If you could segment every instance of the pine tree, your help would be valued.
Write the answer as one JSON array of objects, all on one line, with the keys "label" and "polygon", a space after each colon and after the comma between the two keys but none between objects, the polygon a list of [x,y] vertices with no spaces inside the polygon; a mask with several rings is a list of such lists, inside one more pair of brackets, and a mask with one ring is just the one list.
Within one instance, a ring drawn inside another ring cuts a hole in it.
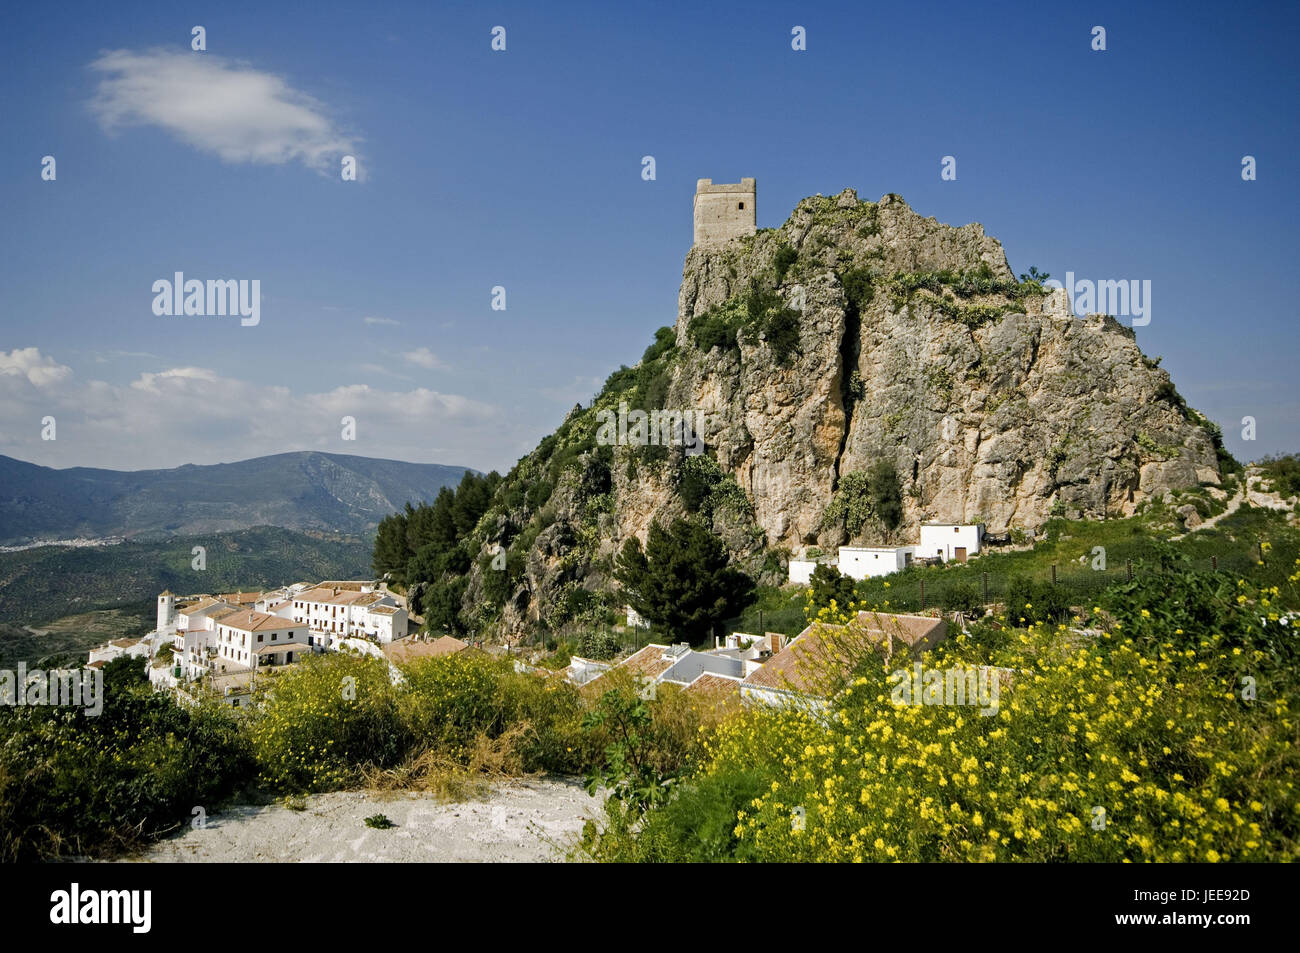
[{"label": "pine tree", "polygon": [[671,637],[697,643],[705,639],[716,624],[736,616],[754,597],[755,583],[747,575],[729,566],[725,546],[719,538],[697,522],[678,519],[665,530],[657,523],[652,523],[644,553],[638,539],[629,539],[617,558],[615,575],[623,587],[630,605],[653,624],[665,628]]}]

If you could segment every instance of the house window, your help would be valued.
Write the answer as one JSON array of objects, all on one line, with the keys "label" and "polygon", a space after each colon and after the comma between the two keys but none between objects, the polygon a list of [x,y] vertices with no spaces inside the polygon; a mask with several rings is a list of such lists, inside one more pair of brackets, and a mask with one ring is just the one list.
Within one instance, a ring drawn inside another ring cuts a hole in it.
[{"label": "house window", "polygon": [[953,526],[954,533],[958,533],[959,531],[959,527]]},{"label": "house window", "polygon": [[738,209],[742,211],[745,207],[745,205],[743,201],[738,203]]},{"label": "house window", "polygon": [[260,632],[257,636],[257,642],[262,642],[264,637],[263,636]]},{"label": "house window", "polygon": [[278,637],[277,633],[272,632],[271,637],[271,641],[276,641]]}]

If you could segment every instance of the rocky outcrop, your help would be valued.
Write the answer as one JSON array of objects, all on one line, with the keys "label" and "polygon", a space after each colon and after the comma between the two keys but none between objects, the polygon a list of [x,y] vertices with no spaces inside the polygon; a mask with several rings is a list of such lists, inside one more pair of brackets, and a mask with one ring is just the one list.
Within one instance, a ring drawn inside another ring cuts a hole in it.
[{"label": "rocky outcrop", "polygon": [[[918,291],[900,299],[888,278],[901,273],[980,272],[1005,285],[1014,281],[1001,246],[977,224],[954,228],[917,214],[895,195],[870,204],[848,190],[832,198],[816,197],[801,202],[784,226],[718,247],[694,247],[686,258],[675,330],[682,353],[692,355],[691,323],[773,275],[779,250],[787,246],[799,255],[777,290],[788,304],[800,310],[797,356],[783,365],[761,337],[679,361],[668,404],[699,409],[709,415],[709,448],[749,495],[769,546],[834,545],[848,540],[842,529],[824,525],[823,517],[841,478],[883,459],[893,464],[905,491],[903,523],[893,530],[870,523],[858,535],[884,541],[914,539],[916,525],[923,521],[986,522],[991,532],[1038,528],[1053,514],[1095,518],[1130,514],[1142,500],[1171,488],[1219,480],[1213,440],[1173,390],[1168,374],[1143,357],[1132,331],[1106,315],[1074,316],[1063,291],[1017,295]],[[652,482],[625,487],[619,531],[640,534],[664,504],[665,487]],[[858,309],[850,306],[842,276],[857,269],[874,275],[874,295]]]},{"label": "rocky outcrop", "polygon": [[[606,589],[616,553],[629,537],[645,539],[652,521],[692,514],[705,519],[746,569],[777,583],[785,577],[773,549],[916,541],[920,522],[984,522],[995,537],[1038,530],[1052,515],[1098,518],[1131,514],[1142,501],[1177,488],[1219,480],[1214,426],[1186,406],[1164,371],[1141,353],[1132,330],[1105,315],[1074,316],[1065,293],[1015,279],[1000,244],[976,224],[954,228],[917,214],[895,195],[866,203],[850,191],[803,200],[781,228],[691,249],[686,258],[675,326],[659,335],[640,365],[615,372],[591,407],[577,409],[502,483],[497,508],[480,527],[480,558],[472,570],[462,615],[481,618],[493,609],[486,557],[498,544],[512,553],[500,618],[510,633],[535,622],[571,618],[583,603],[574,591]],[[631,409],[692,411],[708,451],[692,461],[682,446],[604,446],[597,436],[598,418],[631,401]],[[895,506],[884,508],[866,488],[881,470],[889,473]]]}]

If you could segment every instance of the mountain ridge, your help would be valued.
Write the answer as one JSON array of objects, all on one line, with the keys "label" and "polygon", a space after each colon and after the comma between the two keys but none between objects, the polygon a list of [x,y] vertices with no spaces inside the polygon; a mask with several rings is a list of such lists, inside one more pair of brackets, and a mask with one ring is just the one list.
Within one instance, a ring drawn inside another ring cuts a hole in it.
[{"label": "mountain ridge", "polygon": [[91,537],[157,538],[242,530],[265,525],[300,531],[325,531],[356,535],[369,533],[382,517],[408,503],[431,502],[442,487],[454,487],[470,468],[436,464],[424,464],[318,451],[294,451],[226,463],[206,465],[185,464],[175,468],[126,471],[87,467],[56,469],[0,455],[0,545],[20,545],[49,540]]}]

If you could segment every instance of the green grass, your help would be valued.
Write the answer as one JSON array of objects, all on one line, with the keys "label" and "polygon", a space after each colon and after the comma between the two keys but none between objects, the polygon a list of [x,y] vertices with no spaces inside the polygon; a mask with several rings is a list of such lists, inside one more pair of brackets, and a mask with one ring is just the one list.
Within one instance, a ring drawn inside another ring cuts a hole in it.
[{"label": "green grass", "polygon": [[[1157,567],[1161,546],[1182,530],[1169,521],[1167,507],[1155,506],[1135,517],[1102,521],[1051,520],[1033,550],[1002,551],[990,547],[967,563],[933,567],[915,566],[890,576],[861,580],[855,588],[858,602],[899,611],[948,606],[964,587],[974,587],[982,598],[986,573],[989,603],[1002,603],[1011,581],[1017,577],[1048,583],[1055,565],[1057,584],[1065,589],[1073,606],[1091,602],[1108,586],[1126,580],[1130,560],[1136,578]],[[1300,555],[1300,530],[1287,524],[1286,514],[1245,505],[1212,528],[1191,533],[1170,545],[1189,560],[1186,568],[1202,570],[1218,569],[1264,586],[1283,585]],[[764,629],[794,635],[804,627],[805,587],[785,586],[776,597],[769,591],[731,627],[735,630],[758,633],[758,609],[764,609]],[[1106,569],[1093,570],[1094,547],[1105,548]],[[1260,566],[1258,545],[1267,541],[1272,548]]]}]

